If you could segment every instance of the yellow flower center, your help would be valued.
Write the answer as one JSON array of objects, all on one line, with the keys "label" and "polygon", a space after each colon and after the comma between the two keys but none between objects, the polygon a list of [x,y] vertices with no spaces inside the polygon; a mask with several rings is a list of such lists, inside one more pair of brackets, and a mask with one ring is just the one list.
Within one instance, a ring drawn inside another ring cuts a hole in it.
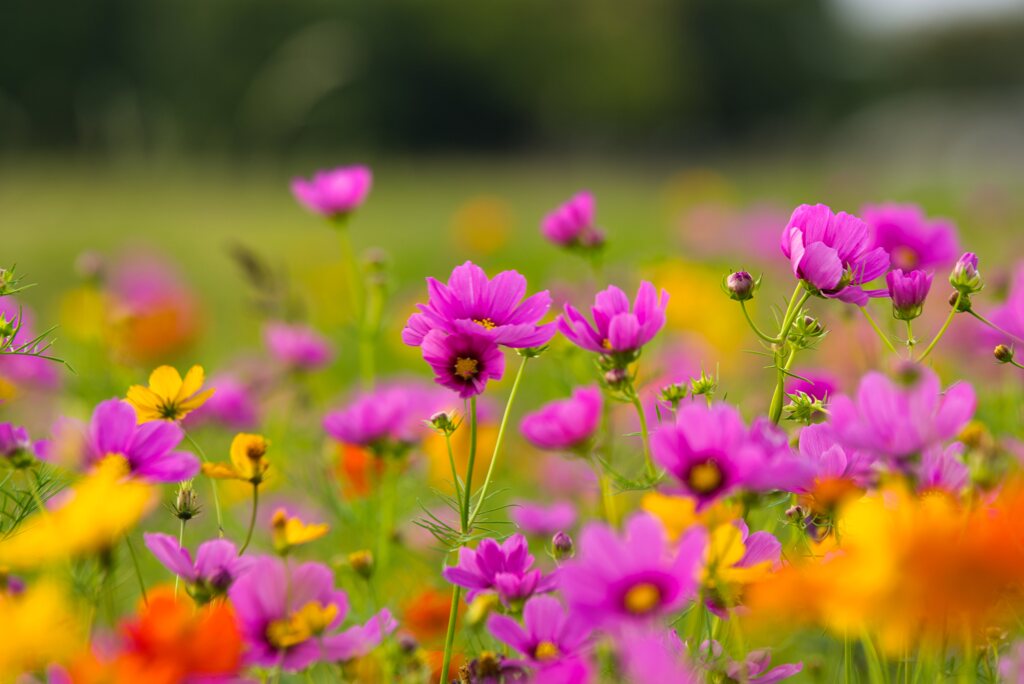
[{"label": "yellow flower center", "polygon": [[701,494],[707,494],[715,491],[722,485],[723,479],[723,474],[716,462],[712,460],[710,460],[694,465],[690,470],[687,476],[687,481],[690,488],[694,491]]},{"label": "yellow flower center", "polygon": [[482,319],[474,319],[474,322],[486,329],[490,330],[496,327],[496,323],[492,319],[488,318],[484,318]]},{"label": "yellow flower center", "polygon": [[459,357],[455,361],[454,371],[457,376],[465,380],[468,380],[475,376],[478,372],[479,361],[473,358]]},{"label": "yellow flower center", "polygon": [[534,648],[534,659],[538,661],[548,661],[556,659],[560,654],[558,647],[553,642],[547,641],[542,641]]},{"label": "yellow flower center", "polygon": [[266,627],[266,636],[269,642],[277,649],[285,649],[299,644],[325,631],[338,614],[338,607],[334,604],[323,605],[315,601],[306,604],[287,618],[273,621]]},{"label": "yellow flower center", "polygon": [[659,605],[661,601],[661,590],[655,585],[648,582],[643,582],[635,585],[626,592],[624,599],[624,605],[629,612],[638,615],[642,615],[651,611]]},{"label": "yellow flower center", "polygon": [[913,268],[918,264],[919,256],[915,250],[906,246],[898,246],[892,252],[892,257],[894,264],[904,269]]},{"label": "yellow flower center", "polygon": [[601,346],[608,350],[612,350],[612,346],[609,339],[605,337],[602,341]]}]

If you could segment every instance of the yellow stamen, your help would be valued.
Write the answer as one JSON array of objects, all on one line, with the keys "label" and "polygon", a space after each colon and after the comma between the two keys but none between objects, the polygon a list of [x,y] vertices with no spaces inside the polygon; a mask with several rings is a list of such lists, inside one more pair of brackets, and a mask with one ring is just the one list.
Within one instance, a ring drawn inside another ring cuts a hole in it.
[{"label": "yellow stamen", "polygon": [[606,338],[602,340],[601,346],[608,350],[612,350],[612,346],[609,339],[607,338]]},{"label": "yellow stamen", "polygon": [[547,661],[556,659],[560,654],[558,647],[553,643],[549,641],[542,641],[535,647],[533,656],[536,661]]},{"label": "yellow stamen", "polygon": [[488,318],[484,318],[482,319],[474,319],[474,322],[486,329],[490,330],[496,327],[496,323],[492,319]]},{"label": "yellow stamen", "polygon": [[456,359],[454,371],[457,376],[465,380],[468,380],[475,376],[478,372],[479,360],[472,358],[459,357]]},{"label": "yellow stamen", "polygon": [[722,471],[714,461],[709,460],[694,466],[690,469],[687,479],[689,485],[692,490],[701,494],[707,494],[715,491],[721,486],[723,479]]},{"label": "yellow stamen", "polygon": [[267,626],[266,635],[271,644],[279,649],[284,649],[301,643],[324,632],[338,615],[338,606],[334,604],[324,605],[312,600],[287,618],[273,621]]},{"label": "yellow stamen", "polygon": [[645,614],[651,611],[659,605],[661,601],[661,590],[655,585],[648,582],[642,582],[631,587],[626,593],[624,599],[624,604],[627,610],[631,613],[639,615]]}]

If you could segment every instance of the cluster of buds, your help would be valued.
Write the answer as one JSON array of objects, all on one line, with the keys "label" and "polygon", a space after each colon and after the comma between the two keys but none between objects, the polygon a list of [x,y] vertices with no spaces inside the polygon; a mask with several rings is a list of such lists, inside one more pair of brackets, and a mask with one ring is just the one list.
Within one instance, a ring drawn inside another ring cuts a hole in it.
[{"label": "cluster of buds", "polygon": [[756,292],[760,287],[762,278],[760,276],[755,280],[747,271],[737,271],[731,273],[722,280],[722,289],[732,300],[742,302],[751,300]]},{"label": "cluster of buds", "polygon": [[960,313],[971,311],[971,296],[981,291],[985,287],[978,268],[978,258],[974,253],[968,252],[962,255],[956,263],[949,277],[949,281],[954,290],[949,299],[950,305]]}]

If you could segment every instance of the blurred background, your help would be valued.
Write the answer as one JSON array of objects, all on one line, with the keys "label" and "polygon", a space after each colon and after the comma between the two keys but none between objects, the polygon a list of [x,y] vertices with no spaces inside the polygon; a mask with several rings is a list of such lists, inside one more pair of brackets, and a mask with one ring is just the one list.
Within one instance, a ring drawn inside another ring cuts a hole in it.
[{"label": "blurred background", "polygon": [[917,201],[931,214],[949,216],[988,264],[1005,266],[1024,235],[1024,3],[1020,0],[682,0],[671,2],[496,0],[486,3],[402,0],[375,2],[240,0],[96,0],[86,3],[8,0],[0,11],[0,228],[4,258],[44,285],[24,295],[52,321],[60,289],[89,274],[80,257],[88,249],[111,259],[127,247],[149,246],[166,255],[205,304],[205,340],[213,351],[256,330],[241,304],[245,278],[231,254],[242,243],[306,284],[308,317],[329,324],[334,301],[324,283],[337,282],[335,237],[294,204],[287,183],[320,167],[359,162],[373,166],[376,186],[352,229],[357,247],[385,247],[404,287],[397,300],[410,307],[426,274],[442,275],[462,259],[473,258],[491,269],[515,267],[532,276],[563,275],[565,257],[543,243],[536,227],[543,214],[581,188],[593,189],[615,259],[636,267],[670,257],[703,262],[714,280],[729,267],[756,266],[757,256],[729,251],[740,243],[759,248],[764,261],[777,262],[775,238],[794,204],[818,200],[854,212],[869,201]]}]

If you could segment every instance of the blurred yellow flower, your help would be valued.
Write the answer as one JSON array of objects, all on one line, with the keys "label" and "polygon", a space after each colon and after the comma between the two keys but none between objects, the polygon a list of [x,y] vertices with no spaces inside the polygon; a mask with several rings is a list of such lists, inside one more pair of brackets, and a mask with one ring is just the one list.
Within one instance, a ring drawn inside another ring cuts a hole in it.
[{"label": "blurred yellow flower", "polygon": [[64,589],[51,580],[41,579],[22,593],[16,595],[0,592],[0,623],[4,628],[3,637],[0,641],[0,681],[9,682],[26,673],[41,670],[51,663],[66,662],[84,647],[87,633],[84,624]]},{"label": "blurred yellow flower", "polygon": [[242,480],[257,485],[261,483],[268,468],[269,464],[265,456],[269,443],[263,436],[257,434],[239,433],[234,437],[230,449],[230,464],[222,463],[204,463],[202,467],[203,473],[210,477],[218,479],[233,479]]},{"label": "blurred yellow flower", "polygon": [[127,400],[135,409],[140,423],[158,420],[179,420],[204,404],[214,392],[213,388],[201,392],[204,381],[204,370],[200,365],[190,367],[183,380],[176,368],[164,365],[156,368],[150,375],[148,387],[132,385],[127,392]]},{"label": "blurred yellow flower", "polygon": [[477,254],[492,254],[506,245],[513,222],[512,212],[507,201],[495,195],[479,195],[468,199],[457,209],[452,219],[452,231],[455,243],[459,247]]},{"label": "blurred yellow flower", "polygon": [[108,458],[101,462],[94,471],[64,493],[59,495],[61,501],[55,509],[35,513],[22,523],[15,534],[0,543],[0,565],[15,568],[32,568],[63,561],[70,557],[96,552],[111,547],[151,509],[155,501],[151,487],[137,480],[125,479],[126,467],[122,458]]},{"label": "blurred yellow flower", "polygon": [[90,283],[69,290],[62,296],[59,306],[59,317],[62,331],[67,331],[74,339],[85,342],[99,342],[110,332],[107,323],[110,310],[110,302],[106,294]]},{"label": "blurred yellow flower", "polygon": [[701,524],[710,529],[719,527],[740,517],[742,512],[739,506],[727,504],[721,500],[696,513],[696,501],[690,497],[665,495],[655,492],[648,492],[641,498],[641,508],[661,520],[671,541],[676,541],[689,528],[695,524]]},{"label": "blurred yellow flower", "polygon": [[327,534],[330,526],[324,523],[307,524],[296,516],[289,516],[283,508],[279,508],[274,513],[271,521],[272,533],[272,540],[277,553],[284,555],[292,548],[318,539]]}]

